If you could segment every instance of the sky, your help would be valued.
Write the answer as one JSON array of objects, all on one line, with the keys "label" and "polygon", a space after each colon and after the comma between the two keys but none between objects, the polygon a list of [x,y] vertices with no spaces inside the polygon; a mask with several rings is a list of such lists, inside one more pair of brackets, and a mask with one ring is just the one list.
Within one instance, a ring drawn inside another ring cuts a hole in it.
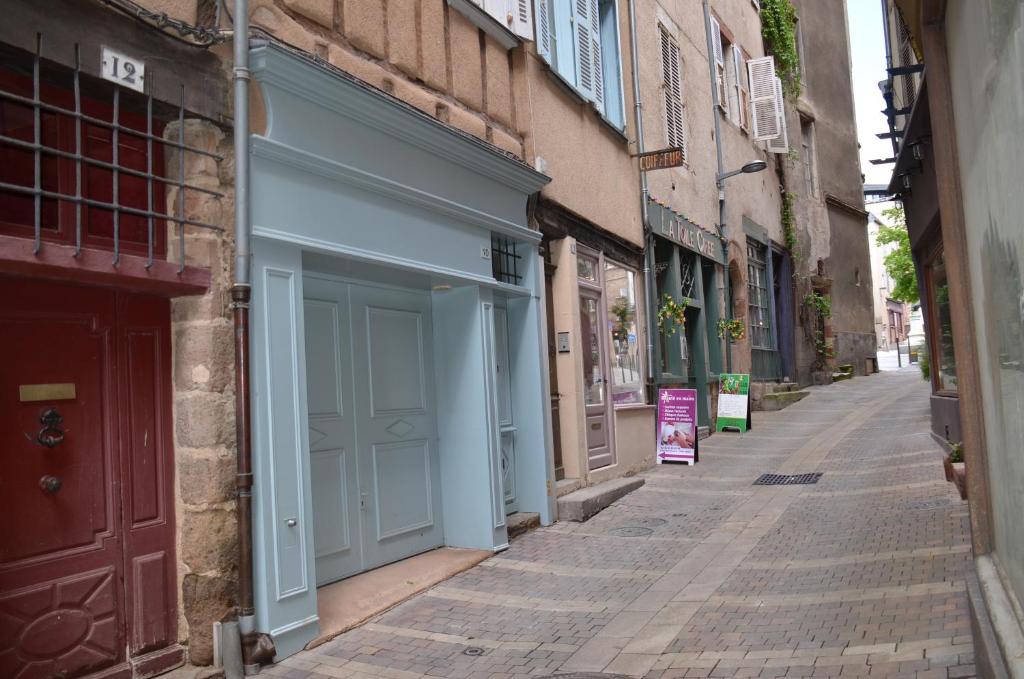
[{"label": "sky", "polygon": [[869,159],[889,158],[893,155],[890,141],[876,138],[875,134],[888,131],[886,117],[880,112],[885,106],[877,83],[886,76],[884,33],[880,0],[847,0],[847,7],[852,59],[852,81],[859,139],[861,146],[861,171],[865,176],[865,184],[888,184],[893,165],[871,165]]}]

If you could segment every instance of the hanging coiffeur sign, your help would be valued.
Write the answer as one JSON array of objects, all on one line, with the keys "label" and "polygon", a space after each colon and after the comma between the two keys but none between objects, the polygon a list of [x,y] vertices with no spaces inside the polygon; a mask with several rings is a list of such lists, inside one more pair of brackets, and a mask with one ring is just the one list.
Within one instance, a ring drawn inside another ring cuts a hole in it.
[{"label": "hanging coiffeur sign", "polygon": [[659,389],[657,428],[658,435],[657,452],[657,463],[676,462],[692,465],[698,460],[698,444],[696,411],[697,391],[692,389]]},{"label": "hanging coiffeur sign", "polygon": [[648,202],[648,219],[654,233],[720,264],[725,263],[721,240],[716,234],[704,229],[649,197]]},{"label": "hanging coiffeur sign", "polygon": [[742,433],[750,430],[749,388],[750,384],[750,374],[721,374],[718,401],[716,430],[735,429]]}]

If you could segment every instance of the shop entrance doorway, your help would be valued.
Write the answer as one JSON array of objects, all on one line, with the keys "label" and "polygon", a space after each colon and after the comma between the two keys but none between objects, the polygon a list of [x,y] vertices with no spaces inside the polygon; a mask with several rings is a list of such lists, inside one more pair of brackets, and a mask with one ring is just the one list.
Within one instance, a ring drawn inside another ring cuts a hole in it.
[{"label": "shop entrance doorway", "polygon": [[440,546],[443,540],[434,384],[430,296],[425,292],[352,283],[340,280],[309,276],[304,279],[305,345],[316,581],[321,585]]}]

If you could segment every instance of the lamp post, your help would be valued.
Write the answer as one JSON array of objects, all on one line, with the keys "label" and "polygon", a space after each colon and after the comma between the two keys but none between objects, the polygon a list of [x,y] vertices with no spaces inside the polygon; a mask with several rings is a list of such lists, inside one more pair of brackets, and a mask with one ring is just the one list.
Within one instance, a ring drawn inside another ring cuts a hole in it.
[{"label": "lamp post", "polygon": [[[720,172],[716,177],[719,200],[719,227],[725,264],[724,279],[724,290],[725,302],[730,319],[732,312],[730,297],[729,254],[728,240],[726,236],[725,209],[725,197],[724,184],[726,179],[741,174],[750,174],[760,172],[767,168],[767,163],[763,160],[755,160],[745,164],[739,169],[726,172]],[[732,365],[731,342],[726,342],[726,371],[731,373]]]}]

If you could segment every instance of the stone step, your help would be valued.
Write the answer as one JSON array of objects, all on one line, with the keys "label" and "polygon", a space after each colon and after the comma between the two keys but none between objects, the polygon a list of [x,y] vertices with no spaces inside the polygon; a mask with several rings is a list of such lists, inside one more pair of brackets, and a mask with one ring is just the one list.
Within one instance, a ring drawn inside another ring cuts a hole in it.
[{"label": "stone step", "polygon": [[837,367],[836,372],[840,373],[845,374],[853,375],[854,371],[854,366],[851,364],[843,364],[838,366]]},{"label": "stone step", "polygon": [[558,498],[557,502],[558,516],[559,520],[563,520],[580,522],[585,521],[615,501],[645,484],[645,479],[635,476],[611,480],[578,490]]},{"label": "stone step", "polygon": [[523,534],[540,526],[539,513],[523,512],[517,512],[506,516],[506,526],[509,541]]},{"label": "stone step", "polygon": [[760,402],[760,411],[776,411],[781,410],[799,401],[808,396],[810,392],[806,391],[783,391],[765,395]]},{"label": "stone step", "polygon": [[832,374],[833,383],[835,382],[852,379],[854,376],[852,372],[848,373],[844,372],[836,372]]},{"label": "stone step", "polygon": [[561,497],[580,488],[582,484],[580,479],[574,478],[566,478],[556,481],[556,497]]}]

